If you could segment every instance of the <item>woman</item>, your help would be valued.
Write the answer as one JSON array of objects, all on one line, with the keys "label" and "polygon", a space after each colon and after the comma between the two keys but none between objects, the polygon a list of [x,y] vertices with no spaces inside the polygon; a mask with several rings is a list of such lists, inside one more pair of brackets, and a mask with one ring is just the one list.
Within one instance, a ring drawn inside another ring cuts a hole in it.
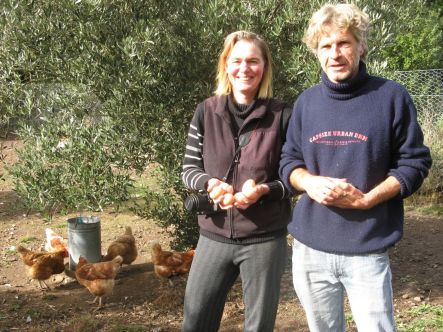
[{"label": "woman", "polygon": [[227,295],[238,276],[241,276],[245,308],[245,331],[273,331],[279,299],[280,283],[287,260],[286,227],[291,213],[286,189],[278,178],[278,168],[280,152],[285,134],[283,133],[290,109],[283,113],[284,105],[281,101],[272,98],[272,73],[270,52],[262,38],[252,32],[238,31],[226,36],[223,50],[219,58],[217,78],[218,87],[214,95],[198,105],[190,126],[184,160],[182,177],[186,186],[190,189],[208,193],[218,207],[217,211],[199,214],[200,236],[186,288],[182,331],[218,331]]}]

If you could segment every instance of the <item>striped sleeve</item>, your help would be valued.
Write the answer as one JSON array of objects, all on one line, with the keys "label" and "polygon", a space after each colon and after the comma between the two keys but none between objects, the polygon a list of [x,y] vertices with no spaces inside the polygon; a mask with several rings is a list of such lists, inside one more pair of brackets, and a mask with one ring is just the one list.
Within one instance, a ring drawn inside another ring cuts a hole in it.
[{"label": "striped sleeve", "polygon": [[196,111],[190,124],[188,133],[183,162],[182,175],[182,181],[187,188],[199,191],[205,191],[205,185],[210,178],[210,176],[204,171],[203,158],[204,123],[204,109],[203,102],[197,106]]}]

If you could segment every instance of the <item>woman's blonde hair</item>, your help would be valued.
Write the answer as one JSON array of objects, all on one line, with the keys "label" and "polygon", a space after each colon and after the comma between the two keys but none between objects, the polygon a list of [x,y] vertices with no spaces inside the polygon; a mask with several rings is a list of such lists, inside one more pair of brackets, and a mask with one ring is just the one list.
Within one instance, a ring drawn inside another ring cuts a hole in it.
[{"label": "woman's blonde hair", "polygon": [[265,65],[264,71],[258,92],[258,98],[262,98],[264,99],[272,97],[272,58],[268,47],[265,41],[258,35],[252,32],[244,31],[237,31],[228,35],[225,39],[223,49],[219,57],[216,80],[217,86],[215,93],[217,95],[229,95],[232,91],[232,87],[228,77],[228,74],[226,70],[227,60],[234,46],[238,41],[245,40],[255,44],[260,49]]},{"label": "woman's blonde hair", "polygon": [[337,28],[341,31],[349,31],[363,48],[363,52],[360,58],[364,59],[368,51],[368,46],[367,41],[369,29],[369,19],[368,15],[353,4],[326,4],[311,16],[309,23],[309,25],[303,37],[303,41],[314,54],[317,54],[317,50],[320,37],[325,33],[325,27],[331,26]]}]

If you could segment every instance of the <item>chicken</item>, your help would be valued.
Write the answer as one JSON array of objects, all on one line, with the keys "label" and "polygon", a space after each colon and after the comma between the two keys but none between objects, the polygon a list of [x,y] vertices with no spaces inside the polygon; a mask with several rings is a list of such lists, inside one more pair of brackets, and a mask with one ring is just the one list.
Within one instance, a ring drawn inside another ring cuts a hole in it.
[{"label": "chicken", "polygon": [[80,284],[86,287],[95,298],[92,303],[96,303],[97,299],[99,299],[98,307],[96,311],[102,307],[102,297],[112,292],[115,284],[115,278],[123,262],[123,258],[121,256],[117,256],[110,261],[95,263],[89,263],[84,257],[80,256],[75,273],[77,279]]},{"label": "chicken", "polygon": [[17,248],[17,250],[20,255],[22,260],[28,267],[28,273],[31,278],[38,281],[40,288],[43,289],[42,283],[46,288],[50,289],[50,287],[46,284],[45,280],[49,279],[52,275],[61,273],[65,271],[64,258],[67,257],[67,253],[63,250],[56,251],[52,252],[35,252],[28,249],[20,245]]},{"label": "chicken", "polygon": [[172,276],[182,274],[189,272],[194,254],[196,250],[189,250],[185,252],[178,252],[164,251],[158,242],[154,242],[152,245],[151,258],[154,265],[154,270],[157,276],[162,277],[169,278]]},{"label": "chicken", "polygon": [[110,261],[117,256],[121,256],[123,259],[123,263],[128,265],[132,263],[137,257],[138,253],[131,227],[127,226],[125,229],[125,234],[118,237],[115,241],[111,243],[107,250],[107,254],[103,257],[103,261]]},{"label": "chicken", "polygon": [[45,229],[46,237],[45,250],[49,252],[54,252],[58,251],[63,250],[67,256],[65,257],[69,256],[68,245],[67,247],[67,242],[62,236],[55,233],[52,229],[48,228]]}]

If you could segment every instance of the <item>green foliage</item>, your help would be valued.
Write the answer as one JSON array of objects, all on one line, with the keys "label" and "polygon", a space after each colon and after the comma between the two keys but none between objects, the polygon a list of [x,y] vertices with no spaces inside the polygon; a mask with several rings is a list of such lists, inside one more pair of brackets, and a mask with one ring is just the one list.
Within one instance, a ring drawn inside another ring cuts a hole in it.
[{"label": "green foliage", "polygon": [[196,217],[195,215],[183,211],[181,204],[181,200],[171,193],[163,192],[158,193],[147,191],[144,196],[145,204],[138,206],[133,210],[139,215],[147,219],[152,217],[153,211],[158,221],[159,225],[163,227],[166,232],[174,238],[172,247],[181,250],[187,248],[191,245],[195,246],[198,239],[198,227]]},{"label": "green foliage", "polygon": [[[234,30],[247,29],[261,34],[269,43],[274,62],[274,94],[290,104],[300,92],[318,82],[320,70],[318,62],[302,43],[301,39],[309,17],[324,1],[255,0],[251,1],[151,0],[62,0],[58,1],[6,0],[0,3],[0,42],[0,134],[5,135],[14,128],[25,142],[19,161],[11,170],[16,180],[16,189],[28,207],[44,211],[50,215],[61,209],[100,209],[109,204],[117,203],[128,198],[131,184],[128,174],[134,171],[143,172],[148,165],[158,165],[158,188],[145,187],[144,204],[137,208],[138,214],[155,219],[176,238],[175,248],[195,244],[197,232],[195,216],[185,213],[181,202],[187,193],[180,179],[181,164],[188,125],[198,102],[211,95],[214,88],[215,68],[224,37]],[[368,62],[372,73],[382,74],[388,69],[412,68],[429,63],[441,49],[441,36],[426,19],[440,14],[438,1],[427,4],[420,0],[361,0],[356,3],[367,8],[374,20]],[[413,57],[405,52],[414,49]]]},{"label": "green foliage", "polygon": [[389,71],[401,70],[424,69],[441,68],[443,64],[442,51],[443,34],[442,30],[443,26],[441,19],[441,6],[433,2],[428,3],[424,0],[415,0],[411,1],[405,0],[392,1],[386,0],[358,0],[354,2],[369,14],[371,22],[371,27],[369,39],[368,65],[372,72],[384,75]]},{"label": "green foliage", "polygon": [[412,308],[405,312],[402,316],[407,317],[412,320],[406,323],[401,320],[398,323],[398,327],[399,331],[404,332],[415,332],[436,331],[440,331],[443,327],[443,306],[440,305],[422,304],[418,306],[413,308]]},{"label": "green foliage", "polygon": [[23,97],[22,107],[28,115],[27,121],[23,120],[18,133],[25,143],[23,149],[18,152],[19,161],[9,168],[9,172],[14,176],[16,190],[27,206],[43,212],[50,217],[58,210],[98,210],[107,205],[118,204],[127,199],[131,182],[128,175],[118,167],[122,162],[114,143],[120,140],[107,116],[102,118],[97,110],[92,117],[87,114],[96,106],[96,99],[82,89],[59,85],[29,85]]},{"label": "green foliage", "polygon": [[[149,219],[154,217],[165,232],[172,236],[174,240],[171,246],[173,249],[182,250],[196,245],[198,238],[198,226],[195,214],[188,213],[183,207],[182,201],[187,193],[179,178],[180,170],[178,169],[171,174],[164,174],[171,169],[168,169],[160,165],[151,171],[151,175],[157,180],[157,184],[150,184],[146,187],[142,196],[144,200],[142,204],[136,203],[132,209],[135,213],[144,218]],[[153,190],[154,185],[159,185],[160,189]],[[180,163],[177,167],[180,168]]]},{"label": "green foliage", "polygon": [[405,25],[404,29],[401,33],[397,34],[392,42],[388,43],[381,53],[389,59],[388,66],[390,70],[411,70],[416,68],[427,69],[441,68],[443,65],[443,36],[442,25],[436,24],[439,20],[441,9],[439,8],[428,10],[425,16],[423,14],[424,8],[415,8],[419,13],[417,18],[410,25]]}]

